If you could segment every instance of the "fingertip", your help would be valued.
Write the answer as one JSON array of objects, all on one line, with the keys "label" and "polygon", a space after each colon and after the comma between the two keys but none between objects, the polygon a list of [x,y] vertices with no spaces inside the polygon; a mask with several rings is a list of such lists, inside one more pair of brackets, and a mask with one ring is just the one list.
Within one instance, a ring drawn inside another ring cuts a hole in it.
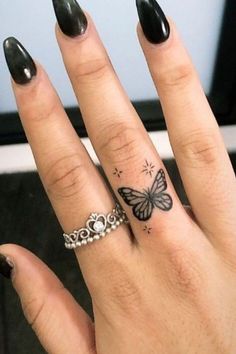
[{"label": "fingertip", "polygon": [[41,119],[41,115],[38,112],[38,108],[40,104],[42,108],[45,107],[45,114],[53,108],[58,100],[58,96],[49,78],[47,73],[44,68],[40,63],[36,61],[35,63],[37,68],[37,75],[28,84],[23,86],[16,83],[12,80],[12,85],[20,117],[22,121],[27,117],[28,119],[33,120]]},{"label": "fingertip", "polygon": [[29,84],[37,74],[37,69],[35,65],[34,61],[32,57],[28,51],[19,40],[14,37],[9,37],[3,42],[4,56],[5,54],[6,63],[10,72],[11,76],[16,83],[23,86]]},{"label": "fingertip", "polygon": [[136,30],[137,31],[137,35],[141,45],[142,46],[144,50],[157,50],[159,51],[163,49],[165,50],[167,47],[167,49],[173,45],[173,41],[174,41],[177,35],[177,29],[175,24],[173,20],[169,17],[167,17],[170,28],[170,32],[168,37],[165,42],[155,44],[155,43],[150,42],[146,37],[141,26],[140,22],[138,22]]},{"label": "fingertip", "polygon": [[5,244],[0,246],[0,256],[1,260],[0,269],[1,274],[7,278],[11,279],[14,286],[16,274],[16,271],[18,267],[18,260],[20,259],[22,263],[22,258],[33,256],[31,252],[18,245],[12,244]]},{"label": "fingertip", "polygon": [[34,60],[34,62],[36,70],[36,74],[32,78],[27,84],[22,85],[18,83],[11,77],[11,81],[12,87],[14,91],[17,96],[21,94],[22,93],[23,95],[27,95],[31,92],[35,91],[41,82],[45,81],[46,76],[48,78],[46,73],[42,65],[36,60]]},{"label": "fingertip", "polygon": [[18,293],[21,293],[22,289],[25,290],[25,289],[29,290],[35,280],[37,280],[37,288],[43,290],[48,286],[48,281],[50,277],[50,283],[52,286],[52,282],[57,283],[59,282],[58,278],[54,274],[47,266],[44,262],[39,259],[38,257],[28,250],[18,245],[12,244],[6,244],[1,246],[0,247],[0,254],[6,257],[12,266],[12,273],[11,277],[13,285]]},{"label": "fingertip", "polygon": [[75,45],[73,44],[82,42],[92,35],[96,31],[94,23],[89,13],[85,12],[85,13],[87,20],[87,26],[85,31],[77,36],[71,37],[65,34],[60,27],[58,23],[59,22],[56,22],[55,27],[55,35],[57,40],[60,46],[61,43],[65,43]]},{"label": "fingertip", "polygon": [[30,253],[30,251],[29,251],[24,248],[20,246],[15,244],[11,244],[9,243],[10,244],[5,244],[0,246],[0,254],[2,254],[9,257],[10,258],[15,258],[13,257],[18,256],[19,253],[23,253],[25,252]]},{"label": "fingertip", "polygon": [[9,257],[5,255],[0,253],[0,274],[4,277],[8,279],[11,279],[14,266],[13,262],[11,261]]}]

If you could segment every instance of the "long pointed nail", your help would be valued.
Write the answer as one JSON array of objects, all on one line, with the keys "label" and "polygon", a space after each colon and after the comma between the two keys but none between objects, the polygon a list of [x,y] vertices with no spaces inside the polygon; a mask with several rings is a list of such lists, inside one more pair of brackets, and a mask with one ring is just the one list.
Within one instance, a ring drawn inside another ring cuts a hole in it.
[{"label": "long pointed nail", "polygon": [[29,83],[32,79],[37,73],[36,65],[30,55],[18,40],[13,37],[9,37],[4,41],[3,45],[6,61],[10,72],[14,81],[19,84],[23,85]]},{"label": "long pointed nail", "polygon": [[0,274],[1,274],[6,278],[10,279],[11,278],[11,274],[13,269],[13,265],[8,258],[1,254],[0,255]]},{"label": "long pointed nail", "polygon": [[136,0],[136,3],[139,17],[141,26],[146,37],[148,41],[152,43],[157,44],[164,42],[169,38],[170,32],[170,27],[165,15],[161,8],[155,0]]},{"label": "long pointed nail", "polygon": [[76,0],[53,0],[53,4],[58,23],[63,33],[70,37],[75,37],[84,33],[85,33],[88,24],[87,19],[84,13],[79,5]]}]

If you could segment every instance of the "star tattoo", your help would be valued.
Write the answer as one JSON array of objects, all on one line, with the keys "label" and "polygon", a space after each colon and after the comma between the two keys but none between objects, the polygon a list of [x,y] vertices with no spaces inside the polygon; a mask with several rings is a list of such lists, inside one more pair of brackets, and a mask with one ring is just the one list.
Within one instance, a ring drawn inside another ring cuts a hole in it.
[{"label": "star tattoo", "polygon": [[148,227],[148,225],[145,225],[144,229],[142,230],[145,232],[149,235],[151,234],[152,228]]},{"label": "star tattoo", "polygon": [[119,170],[116,168],[115,167],[115,172],[114,170],[113,175],[118,176],[116,177],[121,178],[121,176],[123,173],[123,171]]},{"label": "star tattoo", "polygon": [[155,166],[153,163],[149,163],[146,159],[145,161],[145,165],[143,166],[144,170],[143,168],[142,173],[145,173],[146,175],[150,175],[150,177],[152,177],[154,172]]}]

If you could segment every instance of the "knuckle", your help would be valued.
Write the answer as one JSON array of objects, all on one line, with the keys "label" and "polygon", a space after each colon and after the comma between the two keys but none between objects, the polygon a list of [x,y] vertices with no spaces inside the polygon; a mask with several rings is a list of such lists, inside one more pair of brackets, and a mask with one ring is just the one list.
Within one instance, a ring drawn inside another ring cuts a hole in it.
[{"label": "knuckle", "polygon": [[75,72],[75,80],[79,82],[82,80],[88,80],[88,78],[94,80],[100,79],[101,78],[109,71],[110,67],[110,62],[108,58],[104,57],[105,58],[97,58],[88,60],[77,65]]},{"label": "knuckle", "polygon": [[123,303],[124,298],[128,302],[132,301],[132,304],[134,301],[132,300],[136,299],[139,293],[138,289],[136,285],[131,278],[132,277],[124,276],[122,273],[122,276],[117,276],[116,279],[118,280],[116,284],[112,287],[111,292],[111,297],[117,301]]},{"label": "knuckle", "polygon": [[32,101],[32,104],[27,104],[20,109],[21,115],[25,117],[28,117],[32,122],[37,123],[43,123],[46,119],[48,122],[48,120],[57,115],[55,113],[57,112],[59,107],[57,98],[55,97],[54,93],[48,92],[47,93],[47,97],[44,99],[38,97],[39,95],[35,96],[31,94]]},{"label": "knuckle", "polygon": [[195,131],[186,138],[179,140],[176,145],[180,153],[188,162],[190,166],[195,167],[205,167],[206,165],[210,165],[214,163],[217,159],[218,155],[218,149],[217,138],[212,133],[208,133],[200,131]]},{"label": "knuckle", "polygon": [[139,307],[142,301],[141,296],[141,292],[137,282],[132,275],[127,273],[128,272],[123,270],[121,271],[116,271],[114,279],[116,281],[112,281],[112,286],[109,287],[109,295],[110,301],[122,311],[126,313],[135,312]]},{"label": "knuckle", "polygon": [[83,187],[85,183],[86,179],[85,172],[86,170],[83,164],[81,159],[78,154],[71,154],[73,155],[68,155],[55,161],[48,169],[45,175],[44,179],[47,192],[49,196],[53,196],[54,198],[65,199],[72,197],[79,193]]},{"label": "knuckle", "polygon": [[171,68],[160,73],[159,72],[158,79],[161,85],[168,88],[166,89],[168,89],[172,87],[177,88],[181,88],[186,86],[192,78],[193,76],[193,69],[190,63],[184,63],[182,64],[176,65],[175,67]]},{"label": "knuckle", "polygon": [[[92,277],[89,281],[88,285],[89,285],[90,292],[94,298],[100,308],[106,311],[107,309],[117,311],[117,308],[120,312],[129,313],[133,313],[137,311],[139,307],[142,300],[141,291],[140,286],[141,282],[137,275],[134,276],[127,263],[127,258],[123,258],[117,255],[116,255],[110,260],[106,259],[101,267],[101,268],[105,267],[104,276],[102,280],[95,279]],[[104,302],[104,298],[108,298],[108,302]]]},{"label": "knuckle", "polygon": [[104,157],[108,160],[114,163],[124,163],[136,160],[138,156],[139,146],[137,135],[137,131],[134,127],[130,127],[123,123],[119,123],[121,124],[116,124],[108,127],[103,131],[102,138],[100,142],[98,142],[99,149]]}]

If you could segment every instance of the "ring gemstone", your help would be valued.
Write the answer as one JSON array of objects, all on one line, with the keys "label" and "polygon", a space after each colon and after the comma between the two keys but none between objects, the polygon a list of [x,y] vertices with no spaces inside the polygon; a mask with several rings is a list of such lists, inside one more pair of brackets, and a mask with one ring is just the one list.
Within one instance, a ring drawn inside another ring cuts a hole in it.
[{"label": "ring gemstone", "polygon": [[103,221],[96,221],[94,224],[93,229],[94,227],[94,229],[97,233],[101,233],[105,230],[106,226],[101,222]]}]

